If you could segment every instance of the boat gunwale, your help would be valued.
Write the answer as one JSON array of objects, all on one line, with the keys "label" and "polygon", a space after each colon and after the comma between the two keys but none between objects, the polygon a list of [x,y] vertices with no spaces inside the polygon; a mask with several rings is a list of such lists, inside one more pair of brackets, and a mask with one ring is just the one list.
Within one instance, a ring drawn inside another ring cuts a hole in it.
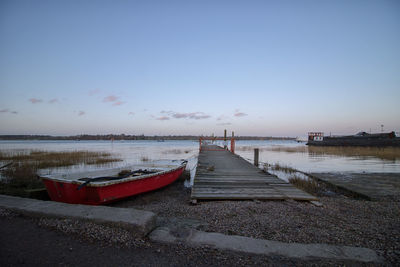
[{"label": "boat gunwale", "polygon": [[[117,184],[146,179],[152,177],[163,175],[168,173],[173,172],[186,167],[187,163],[186,161],[182,161],[182,162],[179,166],[173,165],[175,168],[170,169],[158,172],[142,175],[138,176],[134,176],[115,180],[96,182],[90,182],[85,186],[88,187],[102,187]],[[54,178],[49,175],[50,176],[41,176],[40,178],[43,180],[53,181],[71,184],[73,184],[80,185],[88,181],[71,180],[60,178]],[[116,170],[118,169],[120,168],[116,168]],[[84,178],[86,177],[81,177]]]}]

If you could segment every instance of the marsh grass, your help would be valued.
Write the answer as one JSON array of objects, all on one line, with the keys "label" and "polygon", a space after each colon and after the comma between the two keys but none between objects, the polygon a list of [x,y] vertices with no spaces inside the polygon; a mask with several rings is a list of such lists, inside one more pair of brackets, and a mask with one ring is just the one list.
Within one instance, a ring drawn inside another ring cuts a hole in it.
[{"label": "marsh grass", "polygon": [[43,187],[43,185],[37,174],[38,170],[42,169],[60,167],[65,167],[82,164],[97,165],[101,165],[122,160],[114,157],[109,153],[84,151],[60,152],[50,152],[38,150],[31,150],[33,151],[0,152],[0,161],[5,162],[12,162],[11,166],[1,169],[0,173],[3,178],[0,183],[0,193],[24,196],[24,190]]},{"label": "marsh grass", "polygon": [[171,150],[166,150],[161,153],[166,154],[187,154],[193,150],[184,149],[186,150],[178,149],[169,149]]},{"label": "marsh grass", "polygon": [[139,159],[143,162],[146,162],[150,160],[147,156],[143,156]]},{"label": "marsh grass", "polygon": [[51,168],[58,167],[65,167],[80,164],[84,164],[95,165],[108,163],[112,162],[121,161],[121,159],[111,157],[110,153],[99,152],[83,151],[51,152],[36,150],[30,151],[21,151],[16,153],[8,152],[0,152],[0,161],[9,161],[21,163],[27,163],[35,166],[39,169]]},{"label": "marsh grass", "polygon": [[[389,160],[393,160],[400,159],[400,147],[357,147],[323,146],[296,146],[292,147],[284,146],[273,146],[269,147],[260,147],[259,150],[260,152],[265,151],[281,152],[294,153],[307,153],[311,155],[325,155],[347,157],[375,157],[380,159]],[[236,151],[250,151],[254,150],[254,147],[248,146],[236,147]]]},{"label": "marsh grass", "polygon": [[317,196],[321,194],[321,193],[324,189],[318,182],[311,178],[309,179],[304,179],[298,176],[294,175],[287,180],[296,187],[305,191],[310,194]]},{"label": "marsh grass", "polygon": [[166,150],[161,153],[165,154],[181,154],[184,152],[180,149],[169,149],[171,150]]},{"label": "marsh grass", "polygon": [[280,146],[276,147],[270,147],[266,150],[278,152],[299,153],[308,153],[311,155],[330,155],[335,156],[358,157],[374,157],[386,160],[393,160],[400,159],[400,148],[398,147],[342,147],[331,147],[307,146],[287,147]]},{"label": "marsh grass", "polygon": [[275,171],[281,171],[287,173],[295,173],[299,171],[291,167],[286,165],[282,165],[278,163],[272,164],[268,164],[268,163],[264,165],[264,169],[268,169],[268,168]]}]

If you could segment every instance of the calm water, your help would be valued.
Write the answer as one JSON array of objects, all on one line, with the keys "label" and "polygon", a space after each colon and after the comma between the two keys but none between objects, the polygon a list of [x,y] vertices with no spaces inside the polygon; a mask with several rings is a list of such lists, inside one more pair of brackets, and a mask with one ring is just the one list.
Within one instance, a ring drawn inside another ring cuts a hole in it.
[{"label": "calm water", "polygon": [[[123,161],[107,165],[110,167],[121,167],[127,165],[140,165],[144,158],[152,160],[167,159],[167,160],[178,159],[189,159],[188,168],[194,171],[197,162],[198,148],[198,142],[189,140],[181,141],[166,141],[164,142],[152,141],[43,141],[0,141],[0,151],[17,151],[32,150],[65,151],[86,150],[100,152],[108,152],[124,160]],[[395,160],[384,160],[373,157],[357,157],[326,155],[319,155],[297,152],[290,152],[272,151],[264,150],[276,146],[290,147],[301,146],[305,146],[305,143],[298,143],[294,141],[236,141],[236,153],[252,162],[253,160],[253,148],[260,148],[260,162],[272,164],[277,163],[295,168],[305,172],[400,172],[400,162],[399,158]],[[73,167],[43,170],[43,174],[47,174],[61,172],[77,172],[103,168],[106,166],[85,166],[81,165]]]},{"label": "calm water", "polygon": [[188,159],[189,162],[187,168],[192,170],[196,163],[198,152],[198,142],[190,141],[167,141],[163,142],[153,141],[144,141],[140,140],[136,141],[73,141],[35,141],[30,140],[26,141],[0,141],[0,151],[19,151],[34,150],[57,151],[73,151],[82,150],[98,152],[108,152],[123,161],[110,163],[105,166],[87,165],[82,165],[63,168],[57,168],[42,170],[41,173],[46,174],[67,172],[77,172],[86,171],[108,167],[121,167],[131,165],[140,165],[152,160],[159,160]]},{"label": "calm water", "polygon": [[282,165],[286,165],[305,172],[393,172],[397,173],[400,172],[400,155],[394,160],[385,160],[370,156],[368,157],[364,156],[360,157],[352,156],[333,155],[298,152],[266,151],[261,149],[265,148],[267,149],[275,146],[286,147],[306,146],[305,143],[299,143],[295,141],[238,141],[236,145],[237,154],[247,159],[252,161],[254,156],[254,150],[242,150],[240,149],[249,147],[253,148],[257,147],[260,148],[260,162],[272,164],[278,163]]}]

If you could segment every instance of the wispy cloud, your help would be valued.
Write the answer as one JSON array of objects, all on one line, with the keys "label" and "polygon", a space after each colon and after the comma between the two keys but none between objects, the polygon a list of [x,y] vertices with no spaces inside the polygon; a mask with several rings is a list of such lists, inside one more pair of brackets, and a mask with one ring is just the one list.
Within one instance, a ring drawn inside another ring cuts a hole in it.
[{"label": "wispy cloud", "polygon": [[118,99],[120,98],[114,95],[110,95],[103,98],[103,100],[104,103],[112,103],[112,106],[119,106],[124,104],[127,103]]},{"label": "wispy cloud", "polygon": [[228,122],[224,123],[218,123],[215,125],[223,126],[232,125],[232,123]]},{"label": "wispy cloud", "polygon": [[113,102],[117,101],[118,97],[113,95],[110,95],[106,97],[103,99],[103,102]]},{"label": "wispy cloud", "polygon": [[162,116],[155,119],[158,120],[162,120],[160,121],[170,120],[170,118],[166,116]]},{"label": "wispy cloud", "polygon": [[119,106],[125,103],[126,102],[121,101],[117,101],[112,104],[114,106]]},{"label": "wispy cloud", "polygon": [[54,98],[55,99],[52,99],[48,102],[51,104],[58,102],[58,99]]},{"label": "wispy cloud", "polygon": [[248,114],[242,112],[241,113],[239,109],[236,109],[234,115],[236,117],[241,117],[248,116]]},{"label": "wispy cloud", "polygon": [[210,118],[211,116],[202,112],[197,112],[183,113],[171,111],[166,111],[164,110],[159,113],[162,113],[167,114],[173,117],[173,118],[180,119],[184,118],[197,120]]},{"label": "wispy cloud", "polygon": [[86,112],[84,111],[79,111],[78,114],[78,116],[82,116],[86,114]]},{"label": "wispy cloud", "polygon": [[41,103],[42,101],[42,99],[32,98],[30,98],[29,101],[33,104]]},{"label": "wispy cloud", "polygon": [[196,112],[194,113],[189,113],[188,116],[191,120],[192,119],[198,120],[203,119],[207,119],[211,117],[211,115],[208,115],[202,112]]},{"label": "wispy cloud", "polygon": [[2,109],[1,111],[0,109],[0,113],[5,113],[18,114],[18,112],[16,111],[12,111],[8,109]]},{"label": "wispy cloud", "polygon": [[102,91],[99,89],[93,89],[95,90],[90,90],[89,93],[90,96],[92,96],[100,93]]},{"label": "wispy cloud", "polygon": [[230,117],[223,115],[219,115],[221,116],[217,117],[217,121],[225,120],[229,118]]},{"label": "wispy cloud", "polygon": [[129,112],[128,115],[135,115],[135,113],[133,112]]}]

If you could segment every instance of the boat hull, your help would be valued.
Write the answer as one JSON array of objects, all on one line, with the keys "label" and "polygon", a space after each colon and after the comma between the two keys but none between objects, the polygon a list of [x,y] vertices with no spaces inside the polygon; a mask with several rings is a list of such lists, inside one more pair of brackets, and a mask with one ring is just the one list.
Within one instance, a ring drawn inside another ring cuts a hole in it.
[{"label": "boat hull", "polygon": [[377,147],[387,147],[392,146],[396,147],[400,146],[400,138],[396,136],[394,131],[386,133],[378,133],[370,134],[365,132],[361,132],[355,135],[343,136],[324,136],[322,132],[309,132],[308,143],[305,145],[316,146],[354,146]]},{"label": "boat hull", "polygon": [[178,179],[184,171],[186,164],[172,170],[141,179],[126,181],[127,182],[114,183],[102,186],[96,186],[89,184],[79,189],[80,184],[72,182],[55,180],[48,178],[42,178],[51,200],[61,202],[73,204],[100,205],[116,201],[124,198],[158,189],[168,185],[172,183]]}]

